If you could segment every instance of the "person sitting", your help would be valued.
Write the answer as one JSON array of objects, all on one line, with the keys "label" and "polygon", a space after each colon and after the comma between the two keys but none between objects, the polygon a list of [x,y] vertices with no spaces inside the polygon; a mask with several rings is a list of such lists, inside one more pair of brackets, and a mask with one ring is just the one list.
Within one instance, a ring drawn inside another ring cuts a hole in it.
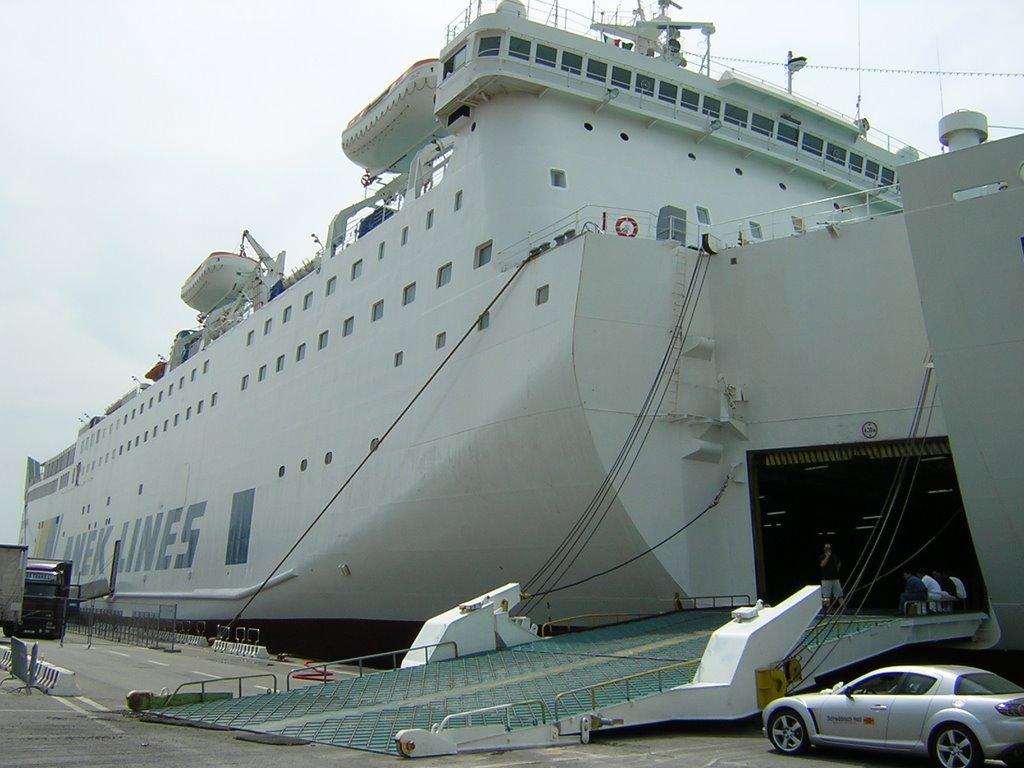
[{"label": "person sitting", "polygon": [[913,603],[921,603],[922,605],[928,600],[928,591],[922,579],[916,575],[909,569],[904,569],[903,576],[906,581],[903,593],[899,596],[899,610],[902,615],[906,613],[908,604]]},{"label": "person sitting", "polygon": [[964,601],[967,597],[967,591],[963,581],[957,577],[951,575],[948,579],[953,583],[955,591],[954,593],[959,600]]},{"label": "person sitting", "polygon": [[927,591],[928,609],[933,612],[942,612],[950,610],[951,604],[955,598],[950,594],[944,591],[938,580],[933,576],[919,570],[918,575],[923,583]]}]

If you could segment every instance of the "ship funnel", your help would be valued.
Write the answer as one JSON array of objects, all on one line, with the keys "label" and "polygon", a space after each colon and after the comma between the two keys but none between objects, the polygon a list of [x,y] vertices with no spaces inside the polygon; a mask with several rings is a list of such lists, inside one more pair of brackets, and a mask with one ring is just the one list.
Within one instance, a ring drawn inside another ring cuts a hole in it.
[{"label": "ship funnel", "polygon": [[939,122],[939,134],[940,142],[952,151],[975,146],[986,141],[988,137],[988,126],[987,117],[982,113],[966,110],[960,110],[943,117]]}]

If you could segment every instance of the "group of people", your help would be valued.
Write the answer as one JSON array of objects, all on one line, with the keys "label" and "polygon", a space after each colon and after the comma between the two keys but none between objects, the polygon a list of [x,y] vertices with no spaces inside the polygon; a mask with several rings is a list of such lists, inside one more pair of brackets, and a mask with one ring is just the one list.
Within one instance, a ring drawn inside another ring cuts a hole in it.
[{"label": "group of people", "polygon": [[936,568],[929,574],[921,568],[913,569],[905,568],[902,575],[906,581],[904,590],[899,599],[899,611],[905,614],[907,603],[930,603],[940,610],[947,608],[955,601],[966,599],[967,594],[963,581]]},{"label": "group of people", "polygon": [[[963,581],[938,569],[934,569],[930,574],[920,568],[914,569],[906,568],[902,574],[906,582],[905,587],[899,599],[899,611],[904,614],[908,603],[931,603],[939,610],[948,609],[954,601],[966,599],[967,595]],[[825,542],[819,560],[821,579],[821,594],[823,606],[828,611],[843,597],[843,590],[840,578],[841,560],[829,542]]]}]

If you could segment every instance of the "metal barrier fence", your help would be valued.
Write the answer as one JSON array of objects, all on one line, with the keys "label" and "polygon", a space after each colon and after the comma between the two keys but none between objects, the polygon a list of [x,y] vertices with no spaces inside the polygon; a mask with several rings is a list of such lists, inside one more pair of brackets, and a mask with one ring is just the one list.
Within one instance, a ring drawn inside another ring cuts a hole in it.
[{"label": "metal barrier fence", "polygon": [[67,632],[86,636],[89,645],[95,638],[147,647],[153,649],[174,652],[176,643],[180,643],[176,604],[134,604],[118,602],[116,608],[108,608],[95,605],[91,601],[81,603],[76,612],[68,618]]}]

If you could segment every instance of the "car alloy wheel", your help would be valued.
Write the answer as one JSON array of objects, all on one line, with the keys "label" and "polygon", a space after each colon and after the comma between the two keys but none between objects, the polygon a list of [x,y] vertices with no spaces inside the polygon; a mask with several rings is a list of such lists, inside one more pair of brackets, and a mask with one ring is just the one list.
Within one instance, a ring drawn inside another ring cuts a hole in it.
[{"label": "car alloy wheel", "polygon": [[940,727],[933,736],[932,747],[933,757],[941,768],[977,768],[983,764],[984,758],[981,747],[977,739],[971,731],[965,727],[958,724],[947,724]]},{"label": "car alloy wheel", "polygon": [[781,709],[771,716],[768,726],[769,737],[774,747],[780,752],[790,755],[800,754],[806,750],[809,744],[805,725],[799,714],[791,709]]}]

